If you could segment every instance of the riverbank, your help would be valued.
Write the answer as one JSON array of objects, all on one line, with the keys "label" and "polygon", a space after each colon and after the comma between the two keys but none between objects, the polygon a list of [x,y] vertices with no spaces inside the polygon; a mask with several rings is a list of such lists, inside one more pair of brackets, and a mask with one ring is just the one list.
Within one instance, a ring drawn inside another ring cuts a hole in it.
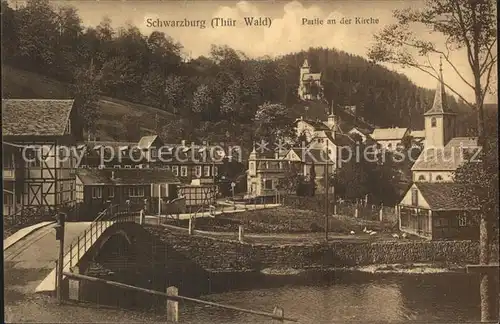
[{"label": "riverbank", "polygon": [[[479,252],[479,243],[474,241],[429,241],[397,239],[390,241],[352,240],[338,240],[327,242],[305,242],[285,244],[251,243],[202,235],[189,235],[187,232],[152,226],[146,226],[147,230],[156,238],[157,244],[166,246],[170,252],[169,266],[181,268],[195,266],[202,270],[211,272],[226,271],[260,271],[267,268],[274,269],[309,269],[359,267],[375,265],[414,264],[474,264],[478,262]],[[498,245],[492,245],[492,260],[498,260]]]}]

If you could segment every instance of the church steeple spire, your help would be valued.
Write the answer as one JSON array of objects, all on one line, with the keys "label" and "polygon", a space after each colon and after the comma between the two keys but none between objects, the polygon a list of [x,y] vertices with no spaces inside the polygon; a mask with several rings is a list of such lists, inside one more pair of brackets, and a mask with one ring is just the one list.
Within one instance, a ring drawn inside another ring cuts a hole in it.
[{"label": "church steeple spire", "polygon": [[455,114],[449,107],[447,102],[446,95],[445,86],[443,77],[442,62],[442,57],[440,57],[439,78],[436,90],[432,107],[423,115],[430,115],[451,114]]}]

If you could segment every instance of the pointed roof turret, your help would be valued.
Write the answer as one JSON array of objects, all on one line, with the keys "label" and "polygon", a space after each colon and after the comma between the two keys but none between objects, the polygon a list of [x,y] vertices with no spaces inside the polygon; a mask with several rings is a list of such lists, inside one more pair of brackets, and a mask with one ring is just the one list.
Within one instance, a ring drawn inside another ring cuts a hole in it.
[{"label": "pointed roof turret", "polygon": [[432,108],[425,112],[424,116],[432,115],[449,114],[455,114],[455,112],[451,110],[447,103],[445,88],[443,79],[442,66],[442,58],[440,58],[440,64],[439,77]]},{"label": "pointed roof turret", "polygon": [[304,61],[303,65],[301,66],[304,68],[309,68],[310,67],[308,62],[307,57]]}]

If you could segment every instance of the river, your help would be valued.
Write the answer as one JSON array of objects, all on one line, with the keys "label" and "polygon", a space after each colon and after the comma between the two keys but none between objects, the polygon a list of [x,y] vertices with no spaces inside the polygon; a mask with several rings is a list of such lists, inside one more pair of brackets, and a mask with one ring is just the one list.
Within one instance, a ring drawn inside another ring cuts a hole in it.
[{"label": "river", "polygon": [[[372,274],[353,272],[338,272],[316,276],[309,283],[297,285],[290,281],[281,286],[276,279],[268,278],[255,284],[260,288],[248,289],[240,289],[233,287],[233,290],[204,296],[204,299],[240,307],[272,312],[275,304],[285,309],[285,315],[298,319],[302,323],[365,322],[396,322],[407,321],[430,322],[457,322],[478,321],[480,317],[479,281],[476,277],[462,273],[428,274],[424,275],[380,274]],[[236,324],[251,323],[271,323],[268,318],[192,304],[181,305],[181,318],[183,323],[232,323]]]},{"label": "river", "polygon": [[[461,273],[415,274],[387,274],[346,271],[330,271],[291,276],[266,276],[258,274],[221,274],[217,276],[210,276],[209,293],[197,294],[198,298],[223,304],[267,312],[272,312],[275,306],[283,307],[286,316],[299,319],[300,323],[311,324],[353,322],[403,322],[407,321],[420,322],[463,322],[480,321],[479,279],[473,275]],[[145,311],[99,306],[94,304],[66,305],[58,306],[48,297],[26,295],[14,298],[11,291],[5,300],[6,322],[116,322],[125,323],[154,322],[165,321],[165,315],[154,311]],[[248,324],[261,323],[272,323],[269,318],[190,303],[180,303],[180,323]],[[137,301],[145,305],[152,305],[146,296],[134,295],[120,289],[111,294],[115,299],[120,296],[127,301]],[[197,281],[191,278],[183,281],[201,287],[207,280]],[[165,310],[164,301],[160,303],[161,310]],[[105,287],[106,291],[112,291],[111,287]],[[100,297],[107,295],[101,291]],[[179,294],[185,294],[181,288]]]}]

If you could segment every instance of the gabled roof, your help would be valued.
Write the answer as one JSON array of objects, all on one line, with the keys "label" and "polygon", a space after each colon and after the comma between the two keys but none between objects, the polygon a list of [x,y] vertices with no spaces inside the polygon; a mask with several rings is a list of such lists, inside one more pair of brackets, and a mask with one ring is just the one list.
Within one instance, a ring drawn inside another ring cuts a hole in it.
[{"label": "gabled roof", "polygon": [[319,164],[317,165],[329,163],[332,164],[336,162],[327,155],[326,150],[316,149],[297,148],[293,148],[289,150],[291,150],[300,158],[301,162],[308,164]]},{"label": "gabled roof", "polygon": [[348,131],[348,133],[354,133],[358,132],[366,136],[366,135],[370,135],[372,132],[372,130],[355,126]]},{"label": "gabled roof", "polygon": [[311,80],[320,80],[321,78],[321,73],[304,73],[302,76],[302,80],[304,81]]},{"label": "gabled roof", "polygon": [[345,146],[349,146],[354,144],[354,142],[350,136],[340,133],[335,133],[335,137],[333,137],[331,133],[330,133],[325,134],[327,135],[328,139],[336,145],[341,147]]},{"label": "gabled roof", "polygon": [[411,129],[410,134],[414,139],[420,139],[425,138],[425,130],[412,130]]},{"label": "gabled roof", "polygon": [[314,130],[318,131],[321,130],[330,130],[330,129],[324,122],[317,120],[312,120],[300,118],[295,121],[296,122],[302,121],[308,124],[314,128]]},{"label": "gabled roof", "polygon": [[433,171],[431,170],[440,171],[455,171],[465,160],[464,151],[473,151],[479,149],[477,138],[473,137],[457,137],[450,140],[444,148],[424,148],[424,149],[411,169],[413,171]]},{"label": "gabled roof", "polygon": [[153,168],[155,169],[77,169],[76,174],[84,185],[143,185],[163,183],[180,183],[179,179],[170,171],[165,169],[159,169]]},{"label": "gabled roof", "polygon": [[137,145],[140,149],[146,149],[150,148],[153,143],[158,137],[158,135],[152,135],[148,136],[143,136],[139,141]]},{"label": "gabled roof", "polygon": [[477,209],[470,206],[470,200],[463,199],[456,193],[465,187],[463,184],[447,182],[435,183],[419,182],[414,184],[418,189],[432,210],[468,210]]},{"label": "gabled roof", "polygon": [[2,99],[2,134],[5,136],[60,136],[64,134],[73,106],[74,100],[28,99]]},{"label": "gabled roof", "polygon": [[371,135],[372,138],[377,141],[384,140],[400,140],[407,134],[408,130],[408,128],[402,128],[397,127],[393,128],[378,128],[374,129]]}]

